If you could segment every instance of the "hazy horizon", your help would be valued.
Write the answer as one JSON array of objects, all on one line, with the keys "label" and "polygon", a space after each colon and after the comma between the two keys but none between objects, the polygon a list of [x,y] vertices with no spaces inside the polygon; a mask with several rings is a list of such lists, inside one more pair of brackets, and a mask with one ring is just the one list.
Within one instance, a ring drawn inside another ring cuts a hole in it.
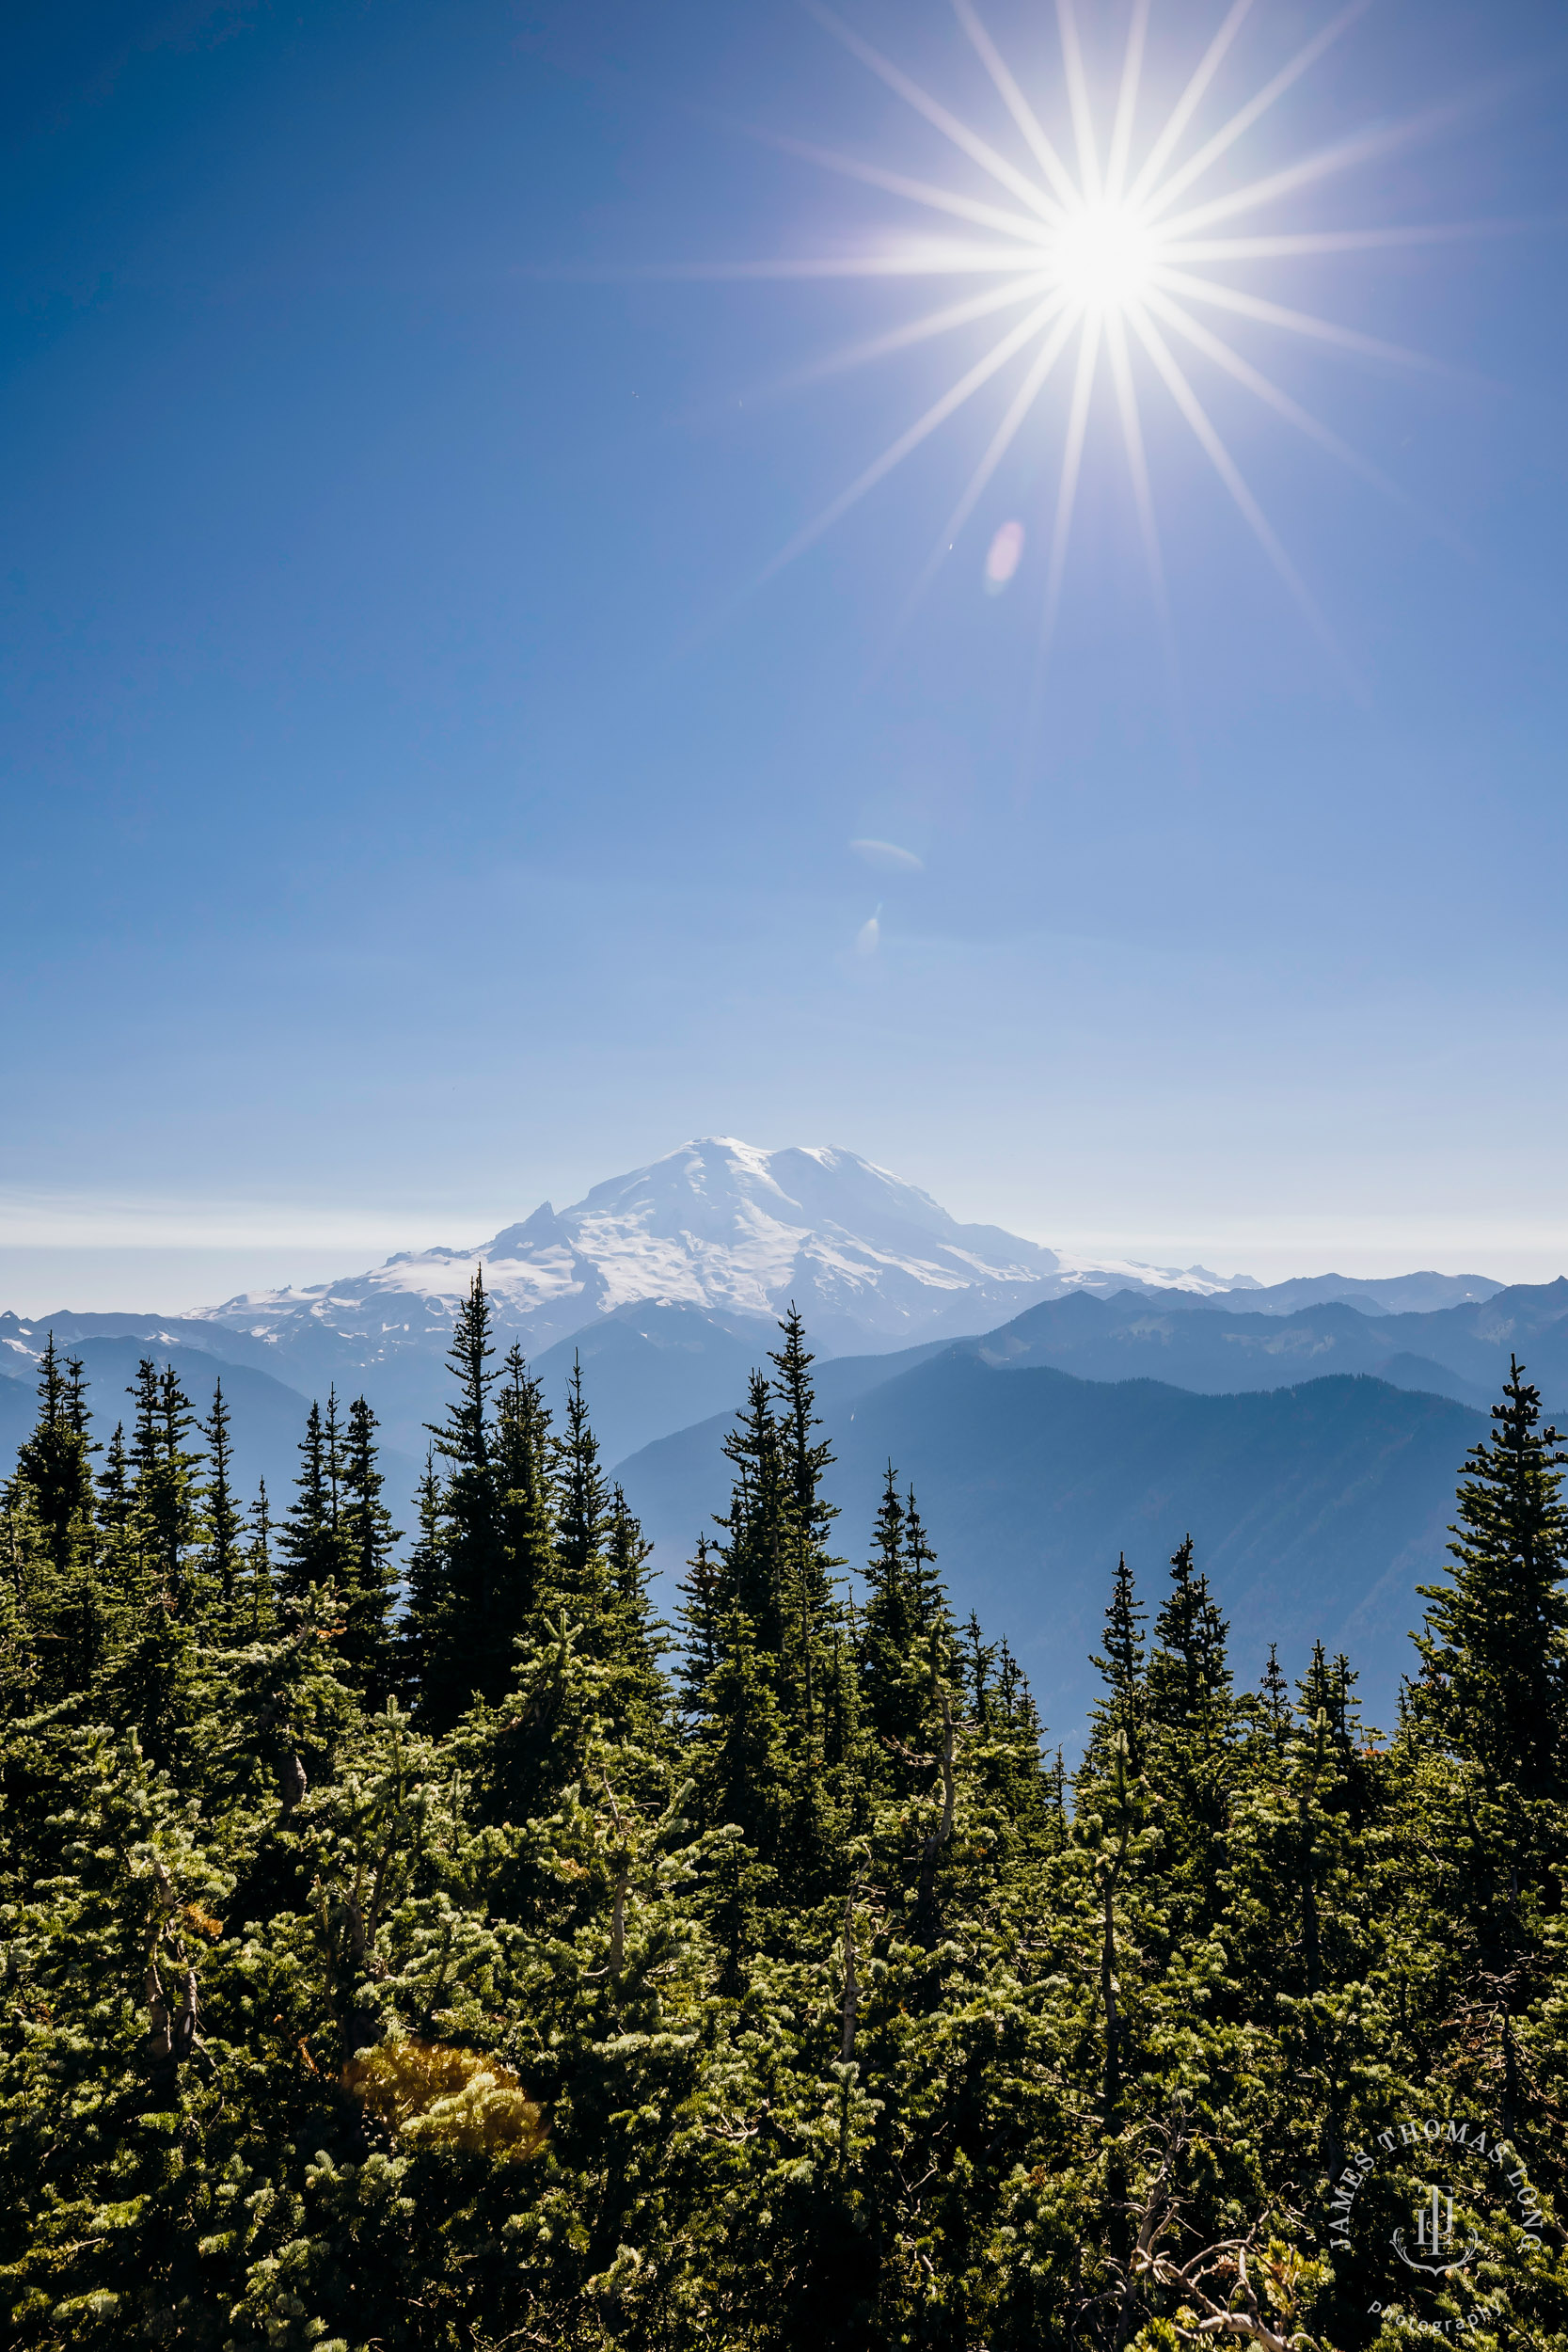
[{"label": "hazy horizon", "polygon": [[[396,1252],[441,1247],[473,1248],[549,1200],[561,1210],[604,1179],[628,1172],[630,1162],[518,1199],[475,1209],[412,1204],[403,1217],[391,1209],[360,1222],[340,1211],[323,1217],[252,1204],[53,1202],[46,1215],[58,1239],[25,1244],[0,1240],[0,1307],[26,1317],[57,1311],[186,1313],[247,1291],[325,1282],[379,1264]],[[1184,1268],[1200,1265],[1221,1276],[1251,1275],[1262,1283],[1329,1273],[1370,1279],[1419,1271],[1484,1276],[1502,1282],[1550,1281],[1568,1269],[1568,1243],[1557,1253],[1528,1235],[1501,1239],[1498,1229],[1478,1226],[1469,1248],[1432,1225],[1418,1237],[1403,1221],[1385,1232],[1316,1219],[1294,1231],[1257,1217],[1240,1220],[1230,1235],[1080,1230],[999,1214],[985,1198],[983,1182],[973,1182],[956,1200],[911,1169],[895,1167],[892,1173],[920,1184],[960,1221],[990,1224],[1073,1256]],[[246,1215],[254,1218],[255,1239],[246,1238]],[[214,1237],[193,1243],[192,1228]]]}]

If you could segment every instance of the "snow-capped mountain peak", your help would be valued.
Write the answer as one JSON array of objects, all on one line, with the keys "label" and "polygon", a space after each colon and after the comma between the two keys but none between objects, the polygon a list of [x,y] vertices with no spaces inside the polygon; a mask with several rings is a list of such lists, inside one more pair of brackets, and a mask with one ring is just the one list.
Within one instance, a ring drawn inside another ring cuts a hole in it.
[{"label": "snow-capped mountain peak", "polygon": [[768,1150],[723,1136],[695,1138],[643,1167],[594,1186],[582,1200],[559,1213],[547,1202],[479,1246],[401,1253],[356,1278],[307,1289],[246,1295],[210,1311],[211,1319],[264,1339],[303,1339],[312,1330],[393,1352],[440,1334],[481,1268],[500,1327],[536,1350],[613,1311],[643,1303],[769,1323],[794,1299],[822,1352],[884,1347],[983,1328],[1063,1288],[1184,1283],[1207,1290],[1231,1287],[1219,1278],[1137,1266],[1091,1267],[993,1227],[959,1224],[926,1192],[855,1153],[833,1146]]}]

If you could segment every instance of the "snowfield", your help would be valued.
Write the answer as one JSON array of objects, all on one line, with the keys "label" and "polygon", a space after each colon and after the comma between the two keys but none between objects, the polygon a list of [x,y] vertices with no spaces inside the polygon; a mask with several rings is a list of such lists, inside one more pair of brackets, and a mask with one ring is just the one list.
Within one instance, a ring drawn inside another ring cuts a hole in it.
[{"label": "snowfield", "polygon": [[313,1287],[245,1294],[206,1311],[206,1319],[263,1340],[299,1339],[309,1329],[389,1346],[443,1341],[457,1304],[481,1270],[501,1329],[543,1345],[617,1310],[641,1304],[690,1308],[720,1317],[770,1322],[794,1299],[823,1352],[882,1347],[988,1327],[1035,1302],[1074,1289],[1180,1288],[1207,1292],[1253,1287],[1250,1279],[1127,1263],[1093,1263],[985,1226],[958,1224],[927,1193],[850,1152],[830,1147],[763,1150],[732,1137],[694,1138],[654,1163],[594,1186],[582,1200],[558,1213],[547,1203],[477,1247],[399,1253],[359,1276]]}]

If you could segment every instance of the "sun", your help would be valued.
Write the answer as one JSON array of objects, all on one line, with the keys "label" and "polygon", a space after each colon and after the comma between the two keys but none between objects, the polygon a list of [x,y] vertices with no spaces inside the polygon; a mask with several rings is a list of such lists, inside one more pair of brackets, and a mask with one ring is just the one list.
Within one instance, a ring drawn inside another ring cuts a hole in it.
[{"label": "sun", "polygon": [[1211,126],[1204,119],[1219,70],[1253,8],[1253,0],[1232,0],[1171,103],[1149,109],[1143,68],[1153,0],[1133,0],[1116,84],[1097,95],[1086,68],[1072,0],[1055,0],[1060,68],[1044,75],[1039,97],[1065,102],[1071,144],[1058,144],[970,0],[950,0],[958,25],[987,75],[1002,119],[984,130],[958,115],[817,0],[803,3],[823,26],[968,161],[958,185],[782,138],[785,151],[889,194],[926,220],[922,230],[897,233],[865,254],[736,266],[737,277],[939,278],[966,291],[811,370],[813,377],[889,358],[925,342],[998,327],[946,389],[765,566],[765,580],[801,553],[929,437],[994,384],[1007,391],[999,415],[917,586],[945,561],[1013,443],[1031,422],[1052,380],[1067,380],[1066,420],[1050,527],[1045,629],[1048,639],[1060,601],[1089,417],[1097,399],[1108,395],[1125,457],[1154,595],[1164,611],[1164,570],[1144,415],[1149,397],[1173,408],[1289,592],[1327,644],[1333,635],[1212,419],[1194,377],[1195,366],[1240,386],[1281,422],[1397,500],[1402,494],[1219,330],[1234,320],[1324,349],[1418,366],[1419,357],[1259,292],[1259,265],[1471,234],[1482,223],[1317,230],[1285,224],[1281,209],[1319,183],[1387,151],[1412,135],[1413,126],[1384,124],[1335,146],[1235,179],[1232,160],[1265,116],[1363,13],[1367,0],[1350,0],[1241,104]]},{"label": "sun", "polygon": [[1087,310],[1136,310],[1154,289],[1159,251],[1158,234],[1136,207],[1103,200],[1087,205],[1063,224],[1051,247],[1051,266],[1057,281],[1076,305]]}]

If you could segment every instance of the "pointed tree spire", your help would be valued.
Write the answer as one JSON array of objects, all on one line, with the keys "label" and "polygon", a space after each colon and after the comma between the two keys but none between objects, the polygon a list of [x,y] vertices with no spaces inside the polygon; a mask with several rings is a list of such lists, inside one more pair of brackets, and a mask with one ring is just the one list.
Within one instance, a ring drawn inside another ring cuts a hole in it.
[{"label": "pointed tree spire", "polygon": [[232,1487],[231,1418],[219,1378],[215,1378],[211,1416],[199,1426],[206,1444],[209,1469],[204,1496],[204,1524],[208,1569],[215,1583],[218,1600],[226,1622],[234,1606],[243,1521]]},{"label": "pointed tree spire", "polygon": [[1562,1789],[1568,1618],[1568,1508],[1562,1489],[1568,1454],[1556,1428],[1542,1425],[1540,1393],[1513,1358],[1501,1401],[1492,1408],[1493,1432],[1469,1451],[1464,1469],[1445,1583],[1417,1587],[1430,1606],[1417,1645],[1426,1673],[1418,1693],[1426,1723],[1453,1752],[1477,1763],[1493,1786],[1513,1783],[1527,1798],[1557,1794]]}]

